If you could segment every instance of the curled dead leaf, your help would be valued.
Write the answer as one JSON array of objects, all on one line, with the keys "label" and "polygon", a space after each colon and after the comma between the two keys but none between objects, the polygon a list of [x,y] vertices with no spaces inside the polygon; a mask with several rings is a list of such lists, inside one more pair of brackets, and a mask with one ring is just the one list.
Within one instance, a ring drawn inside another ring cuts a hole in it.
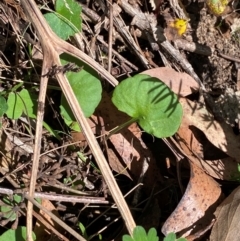
[{"label": "curled dead leaf", "polygon": [[[201,168],[207,173],[213,177],[218,179],[231,180],[238,170],[238,163],[234,158],[230,157],[224,152],[218,148],[212,143],[208,139],[206,135],[208,132],[204,132],[196,127],[193,120],[196,118],[199,118],[199,122],[205,120],[200,119],[201,113],[202,113],[199,108],[195,108],[194,112],[188,117],[190,110],[184,113],[183,119],[180,127],[176,135],[177,140],[185,154],[189,157],[191,157],[191,160]],[[189,105],[190,101],[186,102],[182,99],[181,101],[184,111],[189,108],[184,105]],[[215,134],[217,139],[218,132],[216,132]],[[198,113],[200,110],[200,114]]]},{"label": "curled dead leaf", "polygon": [[182,125],[186,127],[183,128],[189,128],[189,126],[193,126],[197,128],[203,132],[208,140],[216,147],[227,154],[228,156],[232,157],[239,162],[240,160],[240,136],[234,134],[231,127],[225,123],[216,121],[213,115],[208,111],[204,105],[197,103],[192,102],[181,97],[180,102],[182,105],[184,113],[182,121]]},{"label": "curled dead leaf", "polygon": [[191,174],[189,182],[186,190],[180,202],[174,211],[167,220],[164,224],[162,228],[162,232],[166,235],[171,232],[178,233],[176,232],[181,232],[181,236],[185,237],[191,233],[198,232],[200,228],[207,226],[212,221],[214,209],[216,208],[217,202],[221,194],[221,190],[217,182],[212,178],[206,174],[203,170],[193,163],[189,161],[191,169]]}]

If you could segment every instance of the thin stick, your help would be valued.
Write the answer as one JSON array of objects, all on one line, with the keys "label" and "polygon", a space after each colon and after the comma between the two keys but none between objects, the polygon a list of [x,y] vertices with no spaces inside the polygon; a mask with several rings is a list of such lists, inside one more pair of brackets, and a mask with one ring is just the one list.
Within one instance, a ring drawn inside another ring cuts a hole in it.
[{"label": "thin stick", "polygon": [[112,47],[113,31],[113,11],[112,0],[108,0],[109,12],[109,28],[108,45],[108,72],[111,73],[112,63]]},{"label": "thin stick", "polygon": [[[104,198],[98,197],[91,197],[77,196],[73,196],[69,195],[44,193],[35,192],[34,194],[34,198],[38,198],[45,199],[53,201],[65,202],[84,203],[91,204],[89,203],[96,204],[109,204],[109,201],[105,200]],[[11,189],[4,188],[0,187],[0,194],[5,194],[9,195],[18,194],[24,195],[29,193],[26,193],[28,192],[14,191]]]},{"label": "thin stick", "polygon": [[[33,197],[34,195],[35,188],[38,170],[40,156],[41,144],[42,130],[42,126],[44,114],[45,99],[47,88],[48,78],[46,77],[42,77],[42,82],[41,82],[39,95],[38,102],[38,108],[37,117],[36,130],[34,148],[34,153],[33,157],[32,170],[30,182],[29,193],[30,197]],[[29,235],[32,231],[32,218],[33,204],[30,202],[28,202],[27,207],[27,232]],[[44,73],[46,67],[47,70],[47,62],[43,60],[43,66],[42,73]],[[31,239],[33,239],[31,235],[27,237]]]},{"label": "thin stick", "polygon": [[[75,47],[60,39],[51,29],[46,22],[36,4],[33,0],[25,0],[21,2],[25,13],[34,26],[37,33],[43,49],[45,63],[43,71],[44,74],[48,73],[52,66],[61,66],[59,55],[64,52],[69,54],[83,61],[96,70],[110,82],[114,86],[118,84],[115,78],[87,55]],[[107,184],[115,202],[126,224],[127,228],[131,236],[136,225],[134,221],[128,206],[115,180],[108,164],[92,131],[87,121],[72,89],[66,77],[63,73],[57,73],[56,77],[63,92],[73,112],[76,119],[81,127],[82,130],[104,178]],[[32,241],[30,228],[27,228],[28,234],[27,232],[28,241]],[[37,148],[40,149],[40,145],[35,147],[37,151],[35,155],[39,155]],[[35,156],[34,160],[37,162],[39,161]],[[41,136],[37,135],[35,136],[41,139]],[[30,218],[30,214],[28,214],[28,218]],[[30,209],[31,211],[31,206],[29,204]],[[40,141],[36,142],[40,144]]]}]

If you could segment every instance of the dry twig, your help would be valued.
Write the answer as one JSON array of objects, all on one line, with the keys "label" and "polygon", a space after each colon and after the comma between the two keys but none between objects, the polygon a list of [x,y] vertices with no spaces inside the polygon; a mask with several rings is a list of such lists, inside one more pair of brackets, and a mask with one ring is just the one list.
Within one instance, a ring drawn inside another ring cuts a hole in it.
[{"label": "dry twig", "polygon": [[[25,0],[21,2],[25,13],[35,28],[42,46],[43,54],[42,76],[41,79],[40,92],[38,102],[37,122],[35,143],[34,148],[34,153],[32,169],[32,173],[29,192],[29,199],[32,199],[34,193],[38,168],[39,159],[41,146],[42,126],[44,112],[45,96],[47,87],[48,77],[46,76],[54,65],[61,66],[59,55],[64,52],[82,60],[97,71],[110,82],[114,86],[118,84],[115,78],[83,52],[56,36],[46,22],[36,4],[33,0]],[[89,145],[112,195],[123,218],[130,234],[132,234],[135,224],[129,209],[115,180],[104,156],[92,131],[87,122],[70,85],[66,77],[63,73],[57,73],[56,77],[71,108],[77,121],[80,125],[82,130],[88,141]],[[28,202],[27,219],[27,235],[28,241],[32,241],[31,233],[32,229],[32,212],[33,206],[32,201]]]}]

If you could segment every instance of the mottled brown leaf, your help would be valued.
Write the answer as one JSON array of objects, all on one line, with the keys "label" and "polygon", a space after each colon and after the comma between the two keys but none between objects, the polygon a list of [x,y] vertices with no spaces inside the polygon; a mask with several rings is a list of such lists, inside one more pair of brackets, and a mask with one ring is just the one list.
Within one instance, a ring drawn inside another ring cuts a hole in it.
[{"label": "mottled brown leaf", "polygon": [[180,102],[182,105],[184,114],[183,115],[182,123],[180,128],[181,132],[186,132],[190,130],[192,131],[185,134],[187,135],[191,135],[187,137],[190,147],[193,143],[192,134],[194,129],[197,130],[197,129],[204,133],[206,139],[214,146],[219,149],[226,154],[234,159],[238,162],[240,161],[240,135],[235,135],[231,127],[224,122],[220,122],[216,121],[214,117],[207,109],[205,105],[197,103],[192,102],[181,97]]},{"label": "mottled brown leaf", "polygon": [[189,182],[186,190],[180,202],[174,211],[167,220],[162,227],[162,231],[165,235],[171,232],[178,232],[182,231],[181,234],[182,236],[186,236],[193,232],[197,232],[201,228],[209,224],[213,218],[213,210],[208,208],[213,208],[220,196],[221,190],[218,184],[214,179],[209,176],[200,168],[194,164],[190,161],[191,170],[191,174]]},{"label": "mottled brown leaf", "polygon": [[[184,110],[184,114],[181,125],[178,131],[176,136],[181,147],[187,156],[192,158],[191,160],[200,167],[206,172],[210,175],[215,178],[227,180],[231,180],[238,172],[238,165],[237,161],[233,158],[228,156],[225,152],[215,146],[213,143],[217,143],[220,134],[217,128],[215,131],[214,127],[218,126],[220,127],[219,123],[216,122],[210,114],[206,112],[211,119],[208,118],[204,119],[203,113],[202,109],[197,105],[191,113],[189,105],[195,106],[192,102],[181,99],[181,102]],[[207,137],[211,134],[210,139],[214,141],[212,144]],[[198,123],[201,122],[205,122],[206,127],[203,129],[204,123]]]}]

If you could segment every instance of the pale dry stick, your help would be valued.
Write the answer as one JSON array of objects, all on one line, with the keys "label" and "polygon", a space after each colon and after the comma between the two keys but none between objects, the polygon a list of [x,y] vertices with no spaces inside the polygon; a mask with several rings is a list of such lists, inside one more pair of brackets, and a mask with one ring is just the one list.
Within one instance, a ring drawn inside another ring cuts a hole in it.
[{"label": "pale dry stick", "polygon": [[[109,204],[109,201],[106,201],[104,198],[92,197],[74,196],[70,195],[55,194],[41,193],[38,192],[34,193],[34,198],[38,198],[52,200],[50,201],[68,202],[78,203],[93,204]],[[15,193],[17,193],[16,191]]]},{"label": "pale dry stick", "polygon": [[[44,55],[42,75],[46,77],[41,77],[41,91],[39,95],[39,107],[37,119],[36,135],[34,151],[33,166],[34,167],[31,179],[29,196],[33,197],[36,180],[36,174],[38,166],[41,144],[41,137],[44,106],[43,107],[44,99],[43,97],[48,79],[46,75],[50,71],[52,66],[61,66],[59,55],[64,52],[69,54],[83,61],[100,73],[104,77],[114,86],[118,84],[115,78],[112,76],[103,68],[84,53],[56,36],[46,22],[36,4],[33,0],[25,0],[21,2],[25,13],[34,26],[40,40]],[[125,222],[127,228],[131,236],[136,225],[134,221],[128,206],[113,176],[108,164],[88,123],[81,109],[70,85],[66,77],[63,73],[57,73],[56,77],[63,92],[73,112],[76,119],[80,125],[99,167],[120,212]],[[32,227],[31,217],[32,205],[30,205],[27,214],[27,226],[28,224],[27,233],[28,241],[32,241],[31,233]]]},{"label": "pale dry stick", "polygon": [[113,32],[113,11],[112,0],[108,0],[109,12],[109,28],[108,45],[108,72],[111,73],[112,63],[112,48]]},{"label": "pale dry stick", "polygon": [[[47,88],[48,78],[46,75],[50,68],[48,61],[51,60],[51,54],[47,52],[49,48],[46,44],[46,46],[42,43],[43,55],[44,55],[42,69],[42,75],[45,75],[45,77],[41,77],[41,81],[38,100],[37,121],[36,125],[35,140],[33,154],[33,161],[31,170],[32,170],[30,181],[29,192],[30,197],[33,197],[35,189],[39,163],[39,159],[41,147],[42,127],[43,120],[44,116],[44,112],[45,100]],[[32,202],[28,201],[27,208],[27,241],[32,241],[32,216],[33,206]],[[48,57],[50,58],[46,58],[46,56]]]},{"label": "pale dry stick", "polygon": [[[105,198],[97,197],[91,197],[77,196],[58,194],[53,194],[36,192],[34,194],[34,198],[38,198],[45,199],[53,201],[66,202],[82,203],[91,204],[109,204],[109,201],[106,201]],[[0,187],[0,194],[6,194],[10,195],[17,194],[24,195],[29,193],[27,192],[22,192],[22,190],[16,191],[14,191],[11,189],[4,188]]]}]

